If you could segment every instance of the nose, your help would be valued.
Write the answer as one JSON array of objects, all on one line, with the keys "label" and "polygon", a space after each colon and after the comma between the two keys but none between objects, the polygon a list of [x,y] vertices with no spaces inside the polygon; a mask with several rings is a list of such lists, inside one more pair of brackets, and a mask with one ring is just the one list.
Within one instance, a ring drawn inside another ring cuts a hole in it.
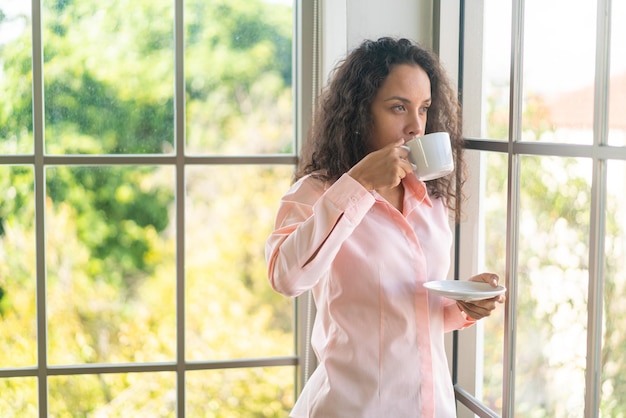
[{"label": "nose", "polygon": [[424,135],[426,121],[424,117],[420,113],[417,109],[409,114],[407,122],[405,129],[405,133],[411,137],[420,136]]}]

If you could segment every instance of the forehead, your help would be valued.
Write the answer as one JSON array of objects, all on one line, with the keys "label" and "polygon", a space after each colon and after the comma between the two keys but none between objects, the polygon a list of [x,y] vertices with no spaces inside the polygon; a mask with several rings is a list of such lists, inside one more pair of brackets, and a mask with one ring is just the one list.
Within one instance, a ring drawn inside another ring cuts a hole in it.
[{"label": "forehead", "polygon": [[402,64],[393,66],[387,77],[382,84],[376,97],[384,100],[386,96],[401,96],[414,101],[422,101],[430,98],[431,94],[431,87],[430,80],[426,72],[419,65]]}]

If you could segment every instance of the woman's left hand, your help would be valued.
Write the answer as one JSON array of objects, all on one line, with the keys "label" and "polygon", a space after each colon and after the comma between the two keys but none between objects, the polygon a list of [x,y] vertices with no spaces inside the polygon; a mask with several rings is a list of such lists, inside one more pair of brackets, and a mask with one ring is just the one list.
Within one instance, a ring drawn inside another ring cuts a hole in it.
[{"label": "woman's left hand", "polygon": [[[507,297],[504,294],[488,299],[472,301],[457,301],[457,304],[462,311],[468,316],[473,319],[478,320],[491,315],[492,311],[496,309],[496,303],[504,303]],[[470,278],[469,281],[473,281],[489,283],[494,287],[498,286],[499,279],[498,275],[491,273],[482,273]]]}]

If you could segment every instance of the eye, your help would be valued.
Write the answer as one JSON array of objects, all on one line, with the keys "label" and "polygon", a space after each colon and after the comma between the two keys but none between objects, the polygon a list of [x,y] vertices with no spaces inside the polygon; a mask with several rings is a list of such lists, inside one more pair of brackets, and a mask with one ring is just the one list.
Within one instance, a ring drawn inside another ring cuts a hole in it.
[{"label": "eye", "polygon": [[405,111],[406,109],[405,105],[401,104],[397,104],[397,105],[392,106],[392,110],[402,112],[400,111]]},{"label": "eye", "polygon": [[420,108],[420,112],[423,114],[427,114],[430,106],[424,106]]}]

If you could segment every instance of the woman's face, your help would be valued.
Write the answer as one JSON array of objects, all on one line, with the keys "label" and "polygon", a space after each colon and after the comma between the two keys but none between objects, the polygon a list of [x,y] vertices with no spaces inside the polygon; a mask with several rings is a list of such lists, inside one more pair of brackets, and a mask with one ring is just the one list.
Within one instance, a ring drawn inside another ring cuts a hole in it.
[{"label": "woman's face", "polygon": [[373,121],[373,130],[371,134],[370,152],[375,151],[402,138],[406,142],[416,136],[424,135],[427,118],[427,112],[431,102],[431,84],[427,74],[419,65],[401,64],[393,67],[378,91],[371,106],[371,110]]}]

